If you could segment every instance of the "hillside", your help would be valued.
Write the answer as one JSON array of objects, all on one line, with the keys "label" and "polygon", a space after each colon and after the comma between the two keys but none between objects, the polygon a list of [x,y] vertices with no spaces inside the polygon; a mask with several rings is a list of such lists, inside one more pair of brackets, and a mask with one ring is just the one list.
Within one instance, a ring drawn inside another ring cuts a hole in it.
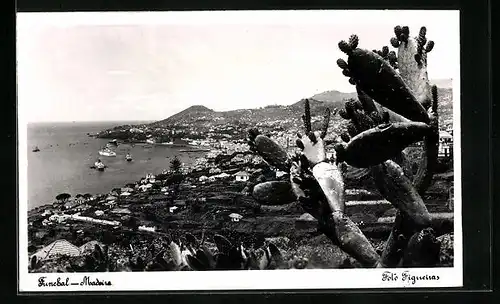
[{"label": "hillside", "polygon": [[165,119],[160,121],[155,122],[151,125],[163,125],[185,120],[202,120],[206,119],[208,120],[213,119],[214,116],[218,116],[216,112],[202,105],[194,105]]},{"label": "hillside", "polygon": [[[254,125],[260,123],[271,123],[279,121],[286,125],[295,125],[300,124],[300,118],[303,113],[305,99],[290,105],[272,105],[260,108],[252,109],[243,109],[219,112],[200,105],[192,106],[166,119],[153,123],[154,126],[168,126],[191,125],[198,127],[209,127],[218,125],[233,124],[239,124]],[[345,100],[352,98],[357,98],[356,92],[346,93],[332,90],[317,94],[309,98],[311,107],[311,112],[313,115],[322,115],[326,108],[334,109],[343,107]],[[445,85],[445,87],[439,87],[438,92],[440,108],[440,119],[443,124],[452,120],[452,89],[447,87],[446,83],[452,83],[440,80],[435,82]],[[341,118],[337,116],[332,119],[332,122]]]},{"label": "hillside", "polygon": [[[311,98],[319,101],[323,101],[332,103],[337,104],[341,101],[351,98],[356,98],[357,94],[354,92],[347,93],[341,92],[334,90],[329,90],[331,91],[326,91],[312,96]],[[333,106],[336,107],[338,106]]]},{"label": "hillside", "polygon": [[[305,100],[301,100],[291,105],[272,105],[261,108],[253,109],[243,109],[220,112],[215,111],[200,105],[192,106],[163,120],[153,123],[152,126],[161,126],[194,124],[201,126],[217,125],[237,122],[247,124],[254,124],[258,122],[271,121],[275,121],[279,120],[283,121],[302,116]],[[328,91],[314,95],[309,98],[313,115],[323,113],[328,106],[330,109],[342,107],[346,99],[356,97],[356,93],[345,93],[337,91]]]}]

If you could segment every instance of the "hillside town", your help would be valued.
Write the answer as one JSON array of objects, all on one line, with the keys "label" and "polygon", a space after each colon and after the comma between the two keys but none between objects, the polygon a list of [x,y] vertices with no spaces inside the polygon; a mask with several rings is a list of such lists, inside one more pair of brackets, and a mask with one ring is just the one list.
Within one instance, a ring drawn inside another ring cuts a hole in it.
[{"label": "hillside town", "polygon": [[[310,218],[292,201],[282,207],[266,206],[251,196],[253,186],[260,182],[287,179],[289,174],[269,167],[261,157],[251,153],[245,140],[226,136],[222,139],[216,139],[210,135],[215,133],[216,129],[210,129],[207,138],[195,139],[188,137],[180,138],[186,146],[207,148],[205,156],[197,159],[193,165],[187,166],[180,163],[167,165],[164,170],[148,174],[135,183],[125,185],[100,195],[80,194],[73,197],[69,194],[57,197],[53,205],[43,206],[30,211],[29,220],[29,247],[30,259],[35,259],[46,267],[37,266],[33,271],[46,271],[53,266],[50,261],[56,261],[62,256],[82,257],[95,244],[106,244],[117,258],[128,262],[132,253],[136,256],[146,256],[149,250],[146,242],[159,239],[170,240],[185,232],[200,235],[204,233],[229,233],[233,237],[244,240],[251,244],[275,237],[284,238],[288,242],[301,240],[303,236],[318,237],[314,218]],[[395,210],[375,193],[360,191],[356,181],[351,181],[351,186],[346,192],[353,201],[361,203],[360,207],[353,203],[350,209],[361,228],[376,240],[390,232],[390,226],[383,223],[395,215]],[[294,130],[277,130],[276,122],[257,124],[262,130],[275,128],[268,134],[291,153],[296,149]],[[451,198],[447,190],[444,196],[442,189],[448,189],[453,182],[446,173],[436,185],[439,189],[433,198],[437,203],[429,205],[437,212],[449,212],[451,204],[445,203]],[[452,156],[452,135],[442,129],[440,136],[440,155],[442,160],[450,160]],[[128,131],[139,134],[149,134],[160,129],[136,126]],[[352,266],[355,262],[344,256],[343,264]],[[363,200],[380,202],[372,205],[364,205]],[[361,207],[364,212],[356,212]],[[220,130],[229,130],[223,126]],[[449,166],[443,172],[451,170]]]},{"label": "hillside town", "polygon": [[[219,234],[253,248],[272,243],[286,253],[284,259],[290,262],[291,268],[328,268],[357,267],[356,261],[337,248],[332,249],[331,243],[318,229],[317,221],[300,207],[293,197],[280,206],[269,206],[252,195],[253,186],[266,181],[290,180],[289,174],[268,165],[262,158],[251,151],[247,141],[248,129],[255,128],[275,141],[291,155],[298,149],[296,145],[297,134],[302,128],[301,114],[304,102],[300,101],[292,106],[270,106],[260,109],[217,112],[201,106],[193,106],[163,121],[150,124],[118,126],[89,136],[111,139],[115,142],[173,146],[204,152],[192,165],[182,164],[177,158],[156,172],[150,172],[138,181],[121,186],[101,194],[59,194],[53,204],[42,206],[29,211],[28,223],[30,272],[89,271],[84,265],[96,246],[105,246],[110,259],[121,266],[114,266],[116,271],[141,271],[158,269],[154,256],[165,249],[165,244],[182,239],[185,232],[209,241]],[[345,177],[347,213],[380,252],[391,231],[396,214],[395,208],[378,193],[369,178],[351,174],[351,178]],[[438,168],[425,199],[428,211],[446,216],[453,213],[453,131],[452,127],[451,90],[441,95]],[[452,227],[441,227],[445,232],[439,237],[442,244],[440,266],[453,265],[453,250]],[[315,130],[321,123],[326,106],[336,109],[337,104],[311,99],[311,122]],[[341,141],[339,134],[346,128],[345,121],[334,115],[328,128],[329,140]],[[410,158],[419,158],[411,151],[420,151],[421,147],[418,143],[406,149]],[[327,159],[333,156],[333,147],[327,146]]]}]

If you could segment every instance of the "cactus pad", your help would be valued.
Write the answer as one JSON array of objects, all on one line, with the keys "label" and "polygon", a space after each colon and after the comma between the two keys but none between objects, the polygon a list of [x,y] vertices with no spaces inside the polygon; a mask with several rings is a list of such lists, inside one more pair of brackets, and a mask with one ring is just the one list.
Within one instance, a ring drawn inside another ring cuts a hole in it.
[{"label": "cactus pad", "polygon": [[[434,42],[432,41],[427,42],[426,35],[427,31],[425,27],[421,27],[418,37],[407,37],[405,43],[401,43],[397,46],[398,52],[398,65],[401,77],[412,91],[419,102],[426,108],[428,108],[431,102],[431,96],[430,87],[427,70],[427,54],[434,47]],[[395,37],[402,42],[401,38]]]},{"label": "cactus pad", "polygon": [[355,167],[366,167],[373,166],[395,157],[405,148],[411,144],[419,141],[430,132],[430,128],[427,124],[416,122],[411,122],[407,123],[392,123],[376,127],[363,132],[351,139],[349,143],[345,148],[344,157],[344,161]]},{"label": "cactus pad", "polygon": [[351,76],[348,82],[357,84],[363,91],[375,100],[382,105],[407,118],[414,121],[427,122],[429,121],[426,111],[423,107],[417,100],[412,91],[407,85],[403,79],[386,60],[376,53],[363,49],[358,48],[351,50],[348,54],[348,70]]}]

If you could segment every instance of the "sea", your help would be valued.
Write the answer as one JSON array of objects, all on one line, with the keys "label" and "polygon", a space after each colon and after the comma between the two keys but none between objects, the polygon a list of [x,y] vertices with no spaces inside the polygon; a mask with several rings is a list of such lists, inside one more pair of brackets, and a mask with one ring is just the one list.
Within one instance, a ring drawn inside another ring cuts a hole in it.
[{"label": "sea", "polygon": [[[57,195],[61,193],[68,193],[73,195],[89,193],[93,195],[110,192],[113,188],[122,187],[128,183],[133,183],[139,180],[147,174],[151,173],[156,175],[169,168],[170,160],[177,156],[185,166],[191,165],[200,157],[204,156],[206,152],[180,152],[185,148],[156,145],[119,143],[118,147],[112,148],[118,155],[114,157],[100,156],[97,151],[108,143],[110,139],[99,139],[88,135],[119,125],[144,123],[135,121],[136,122],[74,122],[52,123],[31,123],[27,125],[28,171],[28,189],[28,210],[39,206],[53,203]],[[98,158],[108,167],[102,172],[90,168]],[[133,161],[128,163],[125,158],[127,153],[131,154]],[[40,148],[40,152],[31,152],[36,147]]]}]

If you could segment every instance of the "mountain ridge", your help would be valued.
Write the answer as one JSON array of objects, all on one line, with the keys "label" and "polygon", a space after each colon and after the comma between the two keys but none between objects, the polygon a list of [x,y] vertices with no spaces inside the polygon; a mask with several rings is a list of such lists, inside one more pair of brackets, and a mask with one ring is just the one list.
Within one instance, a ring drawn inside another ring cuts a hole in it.
[{"label": "mountain ridge", "polygon": [[[240,109],[225,111],[216,111],[205,106],[201,105],[193,105],[165,119],[150,124],[156,126],[188,124],[208,125],[240,122],[250,124],[266,121],[270,121],[289,120],[293,117],[301,117],[306,99],[302,99],[290,105],[269,105],[261,108],[245,109]],[[339,109],[344,106],[345,100],[352,98],[357,99],[357,92],[342,92],[335,90],[329,90],[314,95],[308,98],[311,108],[311,113],[314,115],[323,114],[326,108],[335,109]],[[438,94],[440,97],[440,103],[446,113],[452,113],[451,109],[452,93],[451,85],[452,79],[436,79],[429,82],[438,86]]]}]

